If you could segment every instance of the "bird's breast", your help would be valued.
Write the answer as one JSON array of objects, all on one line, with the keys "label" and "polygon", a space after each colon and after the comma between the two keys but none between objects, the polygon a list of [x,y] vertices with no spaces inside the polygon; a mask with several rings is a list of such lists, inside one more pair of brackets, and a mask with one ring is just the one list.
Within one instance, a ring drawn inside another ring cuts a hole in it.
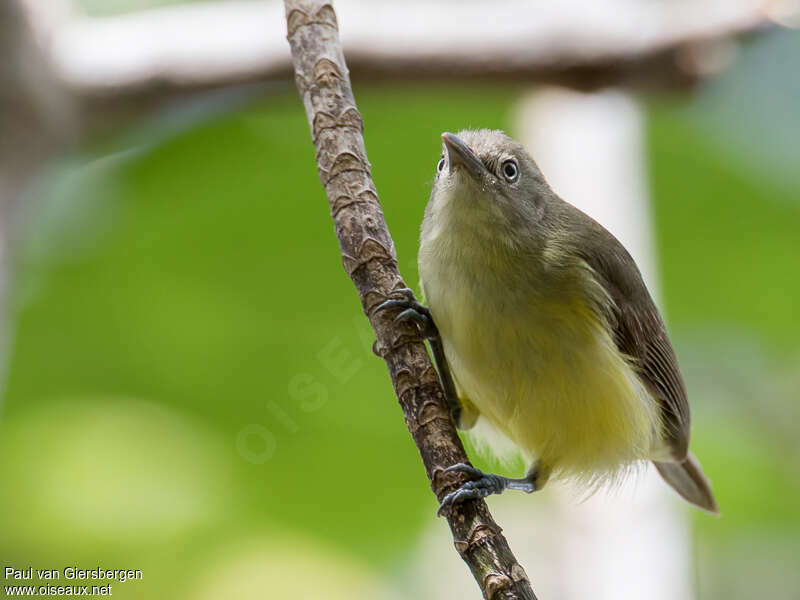
[{"label": "bird's breast", "polygon": [[426,300],[442,337],[445,352],[461,396],[469,399],[483,416],[508,437],[531,459],[541,459],[559,472],[574,475],[614,470],[617,466],[647,456],[658,429],[658,410],[626,358],[619,352],[590,292],[595,283],[583,281],[587,274],[581,270],[548,272],[529,258],[476,243],[423,235],[418,262]]}]

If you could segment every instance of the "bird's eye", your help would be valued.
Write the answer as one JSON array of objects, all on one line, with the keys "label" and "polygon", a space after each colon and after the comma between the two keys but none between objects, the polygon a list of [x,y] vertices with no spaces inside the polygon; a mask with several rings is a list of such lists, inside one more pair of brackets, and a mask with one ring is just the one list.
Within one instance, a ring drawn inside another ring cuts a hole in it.
[{"label": "bird's eye", "polygon": [[515,161],[511,160],[508,160],[503,163],[502,168],[502,172],[506,180],[510,183],[515,182],[519,177],[519,170],[517,165]]},{"label": "bird's eye", "polygon": [[445,163],[445,162],[444,158],[442,158],[438,161],[437,166],[437,172],[441,172],[443,170]]}]

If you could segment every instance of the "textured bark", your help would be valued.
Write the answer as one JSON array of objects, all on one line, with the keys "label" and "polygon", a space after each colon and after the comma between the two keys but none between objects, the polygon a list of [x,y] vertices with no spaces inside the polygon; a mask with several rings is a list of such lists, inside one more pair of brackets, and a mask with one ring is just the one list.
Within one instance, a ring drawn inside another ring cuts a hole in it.
[{"label": "textured bark", "polygon": [[[409,430],[419,451],[433,490],[439,500],[464,481],[463,475],[442,473],[447,466],[468,460],[449,415],[436,371],[415,328],[407,324],[394,324],[388,311],[372,315],[372,309],[391,295],[392,291],[405,286],[398,269],[394,246],[388,231],[371,176],[362,134],[362,118],[356,107],[340,42],[334,9],[328,0],[285,0],[288,33],[298,88],[304,103],[316,152],[319,175],[328,197],[345,269],[357,288],[362,304],[376,335],[375,352],[385,360]],[[447,517],[457,551],[468,565],[487,599],[535,598],[526,574],[513,555],[500,529],[491,516],[483,500],[467,502],[456,507]]]}]

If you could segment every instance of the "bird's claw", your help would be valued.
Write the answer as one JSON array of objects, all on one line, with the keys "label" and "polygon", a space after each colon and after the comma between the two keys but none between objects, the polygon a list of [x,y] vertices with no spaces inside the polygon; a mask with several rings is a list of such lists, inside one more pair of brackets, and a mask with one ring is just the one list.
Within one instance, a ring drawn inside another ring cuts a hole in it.
[{"label": "bird's claw", "polygon": [[479,469],[463,463],[459,463],[446,468],[443,473],[461,472],[472,478],[452,492],[448,493],[443,499],[437,512],[440,517],[446,514],[454,505],[468,500],[485,498],[490,495],[502,493],[507,487],[507,479],[501,476],[492,474],[486,474]]},{"label": "bird's claw", "polygon": [[400,288],[391,293],[403,296],[403,299],[390,299],[383,302],[374,308],[371,312],[373,315],[380,311],[391,309],[400,308],[404,309],[394,317],[394,322],[411,322],[415,324],[419,331],[421,336],[427,339],[437,338],[439,334],[431,316],[428,308],[417,301],[412,290],[408,288]]},{"label": "bird's claw", "polygon": [[459,472],[463,473],[467,475],[473,479],[478,479],[485,475],[481,470],[477,468],[462,462],[454,464],[444,469],[443,473],[454,473]]}]

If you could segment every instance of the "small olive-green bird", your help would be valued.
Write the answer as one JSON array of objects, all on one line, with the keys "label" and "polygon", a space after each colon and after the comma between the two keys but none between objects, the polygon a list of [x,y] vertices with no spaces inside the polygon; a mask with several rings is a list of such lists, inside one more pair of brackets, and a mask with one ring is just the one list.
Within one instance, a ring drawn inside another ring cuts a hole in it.
[{"label": "small olive-green bird", "polygon": [[718,513],[709,482],[689,449],[690,415],[685,386],[662,320],[631,256],[613,235],[584,213],[555,195],[526,149],[500,131],[480,130],[442,134],[443,148],[421,230],[419,270],[427,308],[415,300],[410,290],[400,290],[404,298],[386,301],[380,308],[403,308],[397,319],[415,321],[429,340],[452,414],[459,429],[470,429],[479,419],[519,449],[530,466],[525,478],[515,479],[489,474],[462,463],[447,469],[466,473],[471,479],[442,500],[442,510],[465,499],[481,498],[510,488],[530,492],[541,489],[550,477],[581,481],[592,488],[621,475],[637,462],[651,460],[665,481],[689,502],[706,511]]}]

